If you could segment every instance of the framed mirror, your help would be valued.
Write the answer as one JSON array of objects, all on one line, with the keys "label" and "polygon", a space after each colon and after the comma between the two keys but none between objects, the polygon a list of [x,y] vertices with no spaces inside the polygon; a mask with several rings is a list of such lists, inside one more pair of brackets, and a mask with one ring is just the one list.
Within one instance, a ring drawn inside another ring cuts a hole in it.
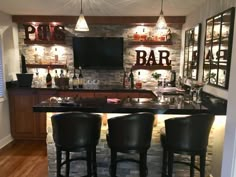
[{"label": "framed mirror", "polygon": [[184,54],[184,58],[183,73],[183,77],[186,78],[194,80],[198,80],[199,61],[200,44],[201,34],[201,24],[198,24],[198,25],[185,31],[185,37]]},{"label": "framed mirror", "polygon": [[233,7],[206,20],[206,24],[205,45],[204,53],[203,76],[203,81],[213,86],[219,87],[224,89],[228,89],[231,59],[232,46],[233,32],[234,24],[235,8]]}]

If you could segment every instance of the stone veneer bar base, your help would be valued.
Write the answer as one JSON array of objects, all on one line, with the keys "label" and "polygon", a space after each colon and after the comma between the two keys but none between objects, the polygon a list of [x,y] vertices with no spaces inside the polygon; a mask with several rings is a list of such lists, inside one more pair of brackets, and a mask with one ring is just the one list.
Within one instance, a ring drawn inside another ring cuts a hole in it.
[{"label": "stone veneer bar base", "polygon": [[[161,177],[162,150],[159,134],[160,132],[160,128],[164,126],[164,120],[167,118],[166,115],[158,115],[158,124],[154,127],[153,131],[152,142],[150,149],[148,151],[147,161],[148,169],[148,177]],[[110,151],[107,145],[106,138],[107,126],[103,126],[101,132],[101,136],[100,141],[97,147],[97,169],[98,177],[109,177]],[[48,118],[47,125],[48,136],[47,137],[47,142],[48,160],[49,168],[48,166],[49,177],[56,177],[56,157],[55,146],[52,137],[52,131],[50,118]],[[139,169],[137,164],[130,162],[123,162],[118,164],[117,172],[117,176],[124,177],[139,177]],[[86,163],[83,161],[75,161],[71,163],[71,168],[70,177],[75,177],[82,176],[86,175]],[[189,167],[181,164],[174,164],[174,173],[173,177],[189,177]],[[206,164],[206,176],[208,176],[211,168],[210,163],[212,160],[212,143],[210,135],[209,144]],[[199,176],[199,172],[195,169],[195,176],[197,177]],[[65,169],[62,169],[62,174],[64,174]],[[176,115],[172,115],[168,117],[176,117]],[[71,155],[76,156],[76,153]]]}]

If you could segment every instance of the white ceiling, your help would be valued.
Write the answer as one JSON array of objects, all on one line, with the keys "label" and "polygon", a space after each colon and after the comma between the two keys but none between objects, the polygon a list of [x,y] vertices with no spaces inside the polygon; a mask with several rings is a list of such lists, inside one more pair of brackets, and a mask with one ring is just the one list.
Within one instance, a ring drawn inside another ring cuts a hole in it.
[{"label": "white ceiling", "polygon": [[[155,16],[159,15],[161,7],[161,0],[83,0],[83,11],[85,16]],[[1,0],[0,7],[0,11],[4,12],[11,15],[65,15],[65,16],[69,15],[75,16],[80,13],[80,0]],[[198,8],[205,0],[163,0],[163,7],[164,15],[169,16],[185,16]]]}]

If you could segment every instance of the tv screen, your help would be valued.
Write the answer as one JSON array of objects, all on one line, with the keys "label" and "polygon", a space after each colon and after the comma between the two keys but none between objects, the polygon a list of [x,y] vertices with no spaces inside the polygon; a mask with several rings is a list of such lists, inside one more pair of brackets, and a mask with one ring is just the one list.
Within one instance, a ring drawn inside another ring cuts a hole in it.
[{"label": "tv screen", "polygon": [[73,40],[74,65],[74,67],[79,67],[80,66],[85,69],[123,69],[123,38],[121,37],[74,37]]}]

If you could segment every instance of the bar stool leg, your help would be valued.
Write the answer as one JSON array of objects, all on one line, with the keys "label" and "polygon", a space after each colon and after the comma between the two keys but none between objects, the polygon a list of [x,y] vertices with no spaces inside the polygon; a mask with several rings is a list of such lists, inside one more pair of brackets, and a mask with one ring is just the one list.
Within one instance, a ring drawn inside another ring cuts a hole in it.
[{"label": "bar stool leg", "polygon": [[87,149],[86,152],[87,158],[86,156],[87,160],[86,159],[87,163],[87,174],[89,177],[92,176],[91,173],[92,175],[91,170],[91,149]]},{"label": "bar stool leg", "polygon": [[66,151],[66,177],[69,177],[70,167],[70,152],[68,151]]},{"label": "bar stool leg", "polygon": [[96,147],[93,147],[92,158],[92,162],[93,172],[93,176],[96,177],[97,177],[97,170],[96,157]]},{"label": "bar stool leg", "polygon": [[168,177],[172,177],[173,169],[173,165],[174,153],[170,151],[168,153]]},{"label": "bar stool leg", "polygon": [[163,151],[162,164],[162,177],[165,177],[166,175],[166,169],[167,163],[168,153],[164,147],[163,146]]},{"label": "bar stool leg", "polygon": [[191,159],[190,170],[190,177],[194,177],[194,173],[195,161],[195,155],[191,155]]},{"label": "bar stool leg", "polygon": [[61,149],[60,151],[57,147],[56,150],[56,155],[57,163],[56,161],[57,173],[57,177],[58,177],[62,176],[60,175],[61,171]]},{"label": "bar stool leg", "polygon": [[140,160],[139,167],[140,173],[140,177],[146,177],[147,175],[147,167],[146,163],[147,159],[147,152],[146,151],[141,153],[140,154]]},{"label": "bar stool leg", "polygon": [[200,155],[200,177],[204,177],[205,175],[205,164],[206,152],[202,152]]},{"label": "bar stool leg", "polygon": [[110,173],[111,177],[116,177],[116,164],[117,152],[112,150],[111,150],[111,158]]}]

